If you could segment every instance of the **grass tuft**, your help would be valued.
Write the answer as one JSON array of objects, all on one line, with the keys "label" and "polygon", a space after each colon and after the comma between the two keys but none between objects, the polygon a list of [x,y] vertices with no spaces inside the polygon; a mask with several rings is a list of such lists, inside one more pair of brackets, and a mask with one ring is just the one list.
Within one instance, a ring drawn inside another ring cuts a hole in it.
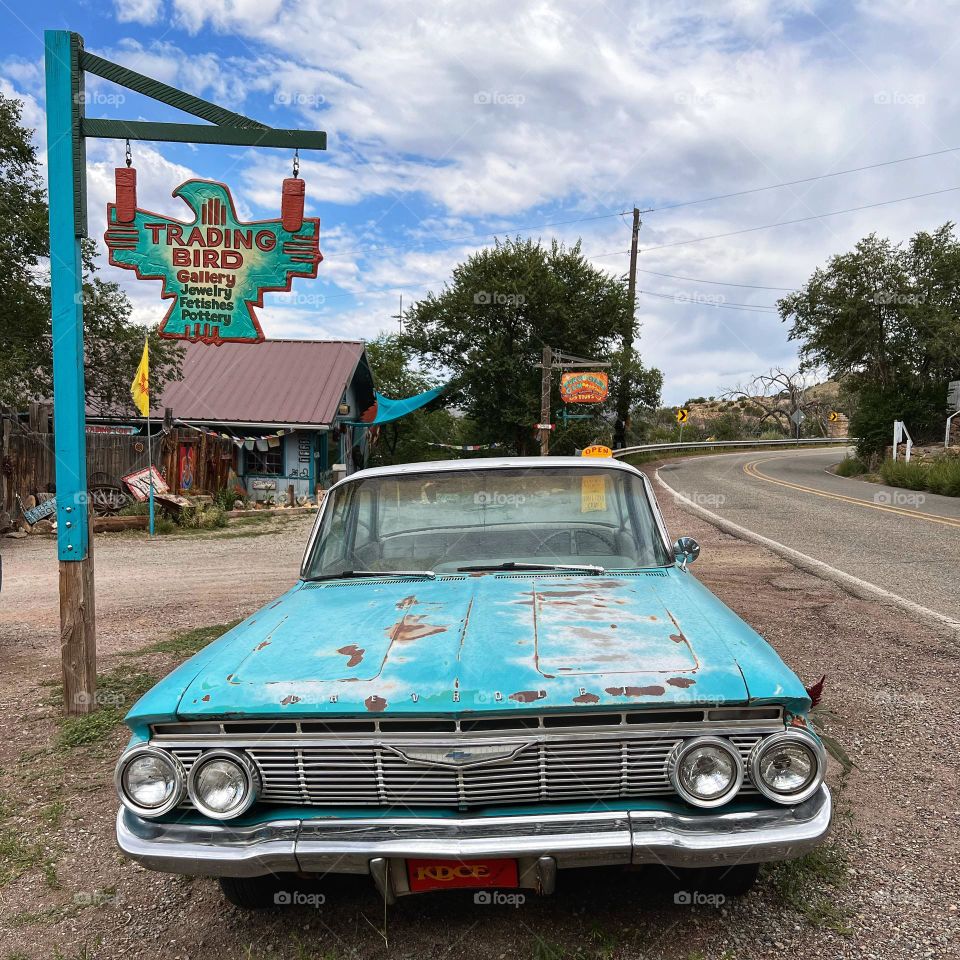
[{"label": "grass tuft", "polygon": [[236,620],[225,624],[216,624],[178,633],[167,639],[158,641],[148,646],[131,652],[130,655],[137,655],[153,653],[164,653],[187,657],[191,656],[199,651],[237,625],[240,621]]}]

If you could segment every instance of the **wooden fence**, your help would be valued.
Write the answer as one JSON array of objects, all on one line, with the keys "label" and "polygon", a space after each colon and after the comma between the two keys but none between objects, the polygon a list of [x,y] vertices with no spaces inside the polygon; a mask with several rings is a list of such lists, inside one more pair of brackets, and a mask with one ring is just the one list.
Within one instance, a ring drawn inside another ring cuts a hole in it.
[{"label": "wooden fence", "polygon": [[[212,493],[229,486],[236,461],[234,443],[187,429],[177,427],[164,434],[159,425],[153,440],[153,460],[174,493]],[[2,456],[0,467],[0,509],[13,513],[17,495],[24,499],[45,492],[56,493],[54,435],[48,432],[27,429],[9,418],[3,420]],[[88,482],[121,485],[121,477],[148,466],[146,436],[88,434],[86,438]]]}]

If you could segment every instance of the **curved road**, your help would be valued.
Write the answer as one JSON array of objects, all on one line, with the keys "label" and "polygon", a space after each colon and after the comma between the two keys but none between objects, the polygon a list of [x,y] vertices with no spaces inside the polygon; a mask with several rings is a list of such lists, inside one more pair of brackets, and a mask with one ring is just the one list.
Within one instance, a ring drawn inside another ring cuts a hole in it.
[{"label": "curved road", "polygon": [[826,470],[845,456],[844,448],[780,452],[760,451],[677,460],[660,467],[659,476],[671,489],[721,517],[860,579],[950,618],[960,619],[960,498],[945,497],[839,477]]}]

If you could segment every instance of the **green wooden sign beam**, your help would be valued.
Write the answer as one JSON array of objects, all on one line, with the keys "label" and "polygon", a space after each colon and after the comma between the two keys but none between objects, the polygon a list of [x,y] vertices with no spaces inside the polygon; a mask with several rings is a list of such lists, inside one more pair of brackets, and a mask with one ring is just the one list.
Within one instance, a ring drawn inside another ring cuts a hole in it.
[{"label": "green wooden sign beam", "polygon": [[209,125],[166,123],[86,118],[81,123],[82,136],[89,138],[125,139],[147,141],[186,142],[208,144],[326,150],[326,132],[260,127],[245,127],[226,125]]},{"label": "green wooden sign beam", "polygon": [[264,129],[266,125],[226,109],[93,54],[84,51],[81,55],[80,62],[81,69],[123,86],[128,89],[164,103],[211,123],[237,127],[252,127]]}]

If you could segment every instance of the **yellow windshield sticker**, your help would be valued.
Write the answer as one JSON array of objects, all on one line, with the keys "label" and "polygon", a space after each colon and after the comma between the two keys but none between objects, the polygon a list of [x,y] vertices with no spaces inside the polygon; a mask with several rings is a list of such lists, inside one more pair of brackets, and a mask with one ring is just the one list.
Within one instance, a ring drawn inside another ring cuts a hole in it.
[{"label": "yellow windshield sticker", "polygon": [[581,512],[586,513],[606,510],[605,475],[587,476],[581,479]]}]

